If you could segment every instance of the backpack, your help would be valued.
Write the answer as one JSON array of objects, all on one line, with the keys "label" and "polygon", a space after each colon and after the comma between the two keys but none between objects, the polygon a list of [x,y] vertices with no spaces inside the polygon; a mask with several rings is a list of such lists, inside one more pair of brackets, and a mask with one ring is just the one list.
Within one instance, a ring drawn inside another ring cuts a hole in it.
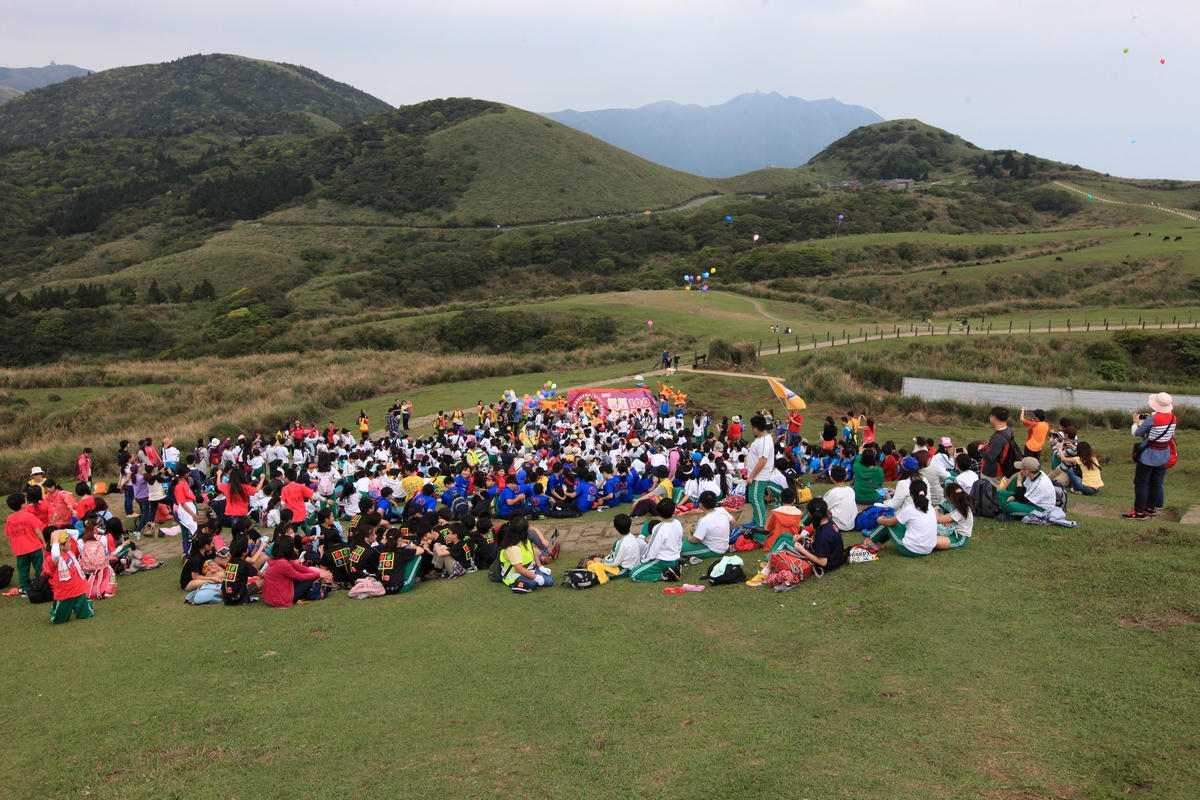
[{"label": "backpack", "polygon": [[747,577],[742,566],[738,564],[727,564],[724,569],[723,573],[719,576],[715,577],[711,574],[715,568],[722,560],[718,560],[711,565],[705,575],[710,585],[740,584],[747,582]]},{"label": "backpack", "polygon": [[335,488],[334,473],[332,471],[325,473],[318,473],[317,493],[327,497],[333,495]]},{"label": "backpack", "polygon": [[4,589],[9,586],[14,573],[13,566],[5,564],[6,565],[0,565],[0,589]]},{"label": "backpack", "polygon": [[221,456],[219,452],[215,450],[211,450],[209,457],[209,464],[212,466],[216,466],[220,465],[221,461]]},{"label": "backpack", "polygon": [[889,509],[879,506],[872,506],[865,509],[856,516],[855,523],[855,530],[866,532],[873,530],[878,526],[878,519],[885,514]]},{"label": "backpack", "polygon": [[789,572],[800,582],[814,574],[814,564],[804,559],[795,551],[785,547],[770,555],[768,564],[772,574],[783,572]]},{"label": "backpack", "polygon": [[85,574],[94,573],[108,565],[104,544],[96,539],[82,543],[79,559],[80,566]]},{"label": "backpack", "polygon": [[503,582],[503,575],[504,573],[503,566],[499,558],[497,557],[488,568],[488,579],[492,582]]},{"label": "backpack", "polygon": [[114,571],[106,565],[101,568],[92,572],[88,579],[88,588],[87,595],[89,600],[100,600],[115,596],[117,583]]},{"label": "backpack", "polygon": [[975,517],[994,518],[1002,511],[996,487],[987,480],[980,477],[972,487],[970,494],[973,504]]},{"label": "backpack", "polygon": [[1065,512],[1067,508],[1069,496],[1064,488],[1056,483],[1053,484],[1055,492],[1055,503],[1056,507],[1061,509]]},{"label": "backpack", "polygon": [[1019,459],[1015,445],[1015,438],[1011,428],[1008,428],[1008,442],[998,461],[998,465],[1002,474],[1006,477],[1011,477],[1019,472],[1019,468],[1018,463]]},{"label": "backpack", "polygon": [[48,576],[44,574],[40,574],[33,577],[30,584],[27,594],[28,599],[30,603],[36,604],[49,602],[53,600],[53,590]]},{"label": "backpack", "polygon": [[560,585],[576,589],[586,589],[598,585],[598,578],[596,574],[586,569],[569,569],[564,572]]}]

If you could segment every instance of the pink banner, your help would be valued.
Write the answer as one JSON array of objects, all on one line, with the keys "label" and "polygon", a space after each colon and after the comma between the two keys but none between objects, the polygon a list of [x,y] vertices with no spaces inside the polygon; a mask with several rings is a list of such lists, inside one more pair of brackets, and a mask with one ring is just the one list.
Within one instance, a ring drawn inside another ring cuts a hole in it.
[{"label": "pink banner", "polygon": [[620,389],[597,388],[572,390],[568,392],[568,405],[572,411],[584,410],[590,415],[598,414],[605,419],[611,412],[626,412],[653,409],[657,406],[650,390],[646,388]]}]

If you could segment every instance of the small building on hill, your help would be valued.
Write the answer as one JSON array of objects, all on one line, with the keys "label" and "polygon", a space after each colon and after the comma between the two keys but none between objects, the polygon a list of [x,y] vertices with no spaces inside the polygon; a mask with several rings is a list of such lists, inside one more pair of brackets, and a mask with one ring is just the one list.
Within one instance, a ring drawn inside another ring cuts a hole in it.
[{"label": "small building on hill", "polygon": [[829,189],[858,191],[862,185],[859,181],[853,180],[834,182],[824,184],[824,188]]},{"label": "small building on hill", "polygon": [[915,188],[916,181],[912,179],[894,179],[880,182],[889,190],[898,191],[907,191]]}]

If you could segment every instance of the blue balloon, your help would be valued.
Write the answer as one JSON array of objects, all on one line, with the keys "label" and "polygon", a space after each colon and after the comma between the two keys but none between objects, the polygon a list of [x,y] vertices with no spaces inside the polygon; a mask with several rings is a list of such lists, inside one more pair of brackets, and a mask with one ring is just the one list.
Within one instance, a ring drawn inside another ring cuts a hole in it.
[{"label": "blue balloon", "polygon": [[706,279],[709,277],[709,273],[708,272],[704,272],[702,275],[703,280],[704,279]]},{"label": "blue balloon", "polygon": [[725,219],[726,222],[732,222],[732,218],[731,216],[727,216]]}]

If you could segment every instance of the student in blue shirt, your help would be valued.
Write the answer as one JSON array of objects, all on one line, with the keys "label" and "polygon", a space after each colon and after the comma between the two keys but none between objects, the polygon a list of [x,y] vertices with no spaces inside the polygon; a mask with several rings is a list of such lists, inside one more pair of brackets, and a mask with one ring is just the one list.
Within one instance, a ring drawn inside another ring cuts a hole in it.
[{"label": "student in blue shirt", "polygon": [[421,489],[421,494],[417,495],[413,502],[420,509],[423,514],[437,511],[437,500],[435,496],[435,490],[433,484],[427,484]]},{"label": "student in blue shirt", "polygon": [[499,494],[498,504],[500,513],[499,516],[503,519],[509,519],[515,515],[519,515],[523,513],[526,497],[514,484],[508,483],[505,487]]},{"label": "student in blue shirt", "polygon": [[540,485],[535,483],[531,487],[531,493],[527,500],[528,506],[531,512],[535,516],[542,516],[546,514],[551,505],[550,499],[543,492]]},{"label": "student in blue shirt", "polygon": [[601,469],[603,479],[603,492],[597,502],[611,508],[618,507],[623,501],[625,490],[621,478],[614,475],[612,467],[606,466]]},{"label": "student in blue shirt", "polygon": [[383,487],[380,492],[380,496],[375,506],[375,511],[379,513],[383,521],[390,521],[394,513],[394,505],[392,501],[392,489],[389,487]]},{"label": "student in blue shirt", "polygon": [[576,509],[582,513],[592,510],[596,503],[599,494],[598,489],[593,480],[593,475],[585,468],[580,474],[575,487]]}]

